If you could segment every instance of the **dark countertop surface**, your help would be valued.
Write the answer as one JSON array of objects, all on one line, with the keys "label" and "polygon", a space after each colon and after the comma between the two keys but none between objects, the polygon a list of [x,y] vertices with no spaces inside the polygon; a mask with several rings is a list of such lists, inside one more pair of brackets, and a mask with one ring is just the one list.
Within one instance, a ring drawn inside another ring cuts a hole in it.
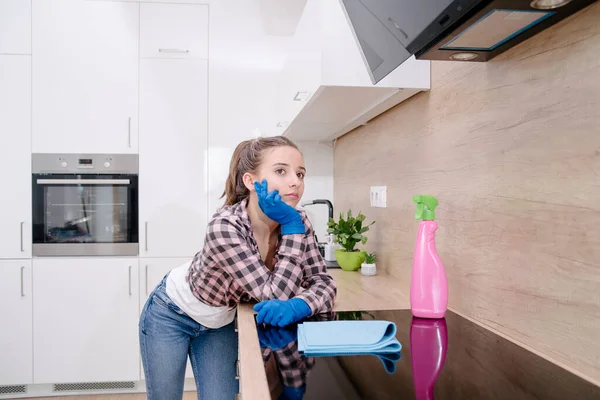
[{"label": "dark countertop surface", "polygon": [[600,388],[541,357],[450,311],[443,320],[428,320],[413,318],[409,309],[391,311],[345,312],[316,316],[316,320],[347,319],[372,319],[392,321],[397,325],[397,338],[402,345],[401,358],[385,368],[381,359],[373,355],[328,357],[305,357],[297,351],[296,327],[280,328],[257,326],[272,398],[278,399],[435,399],[556,399],[565,400],[600,399]]}]

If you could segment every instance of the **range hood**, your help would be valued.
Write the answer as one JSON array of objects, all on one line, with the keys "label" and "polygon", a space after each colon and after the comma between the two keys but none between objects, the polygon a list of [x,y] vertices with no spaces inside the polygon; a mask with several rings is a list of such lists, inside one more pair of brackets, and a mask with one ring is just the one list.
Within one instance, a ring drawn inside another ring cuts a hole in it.
[{"label": "range hood", "polygon": [[377,83],[412,55],[419,59],[485,62],[594,2],[593,0],[340,0],[352,28],[373,83]]}]

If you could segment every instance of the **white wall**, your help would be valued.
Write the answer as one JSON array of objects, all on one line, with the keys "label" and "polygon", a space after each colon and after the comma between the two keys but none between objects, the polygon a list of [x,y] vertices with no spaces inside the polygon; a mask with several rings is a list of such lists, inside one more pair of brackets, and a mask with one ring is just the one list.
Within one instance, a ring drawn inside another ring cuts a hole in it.
[{"label": "white wall", "polygon": [[[292,36],[275,36],[266,34],[269,24],[265,28],[263,8],[269,3],[259,0],[218,0],[210,3],[209,98],[209,137],[208,166],[209,218],[223,203],[222,194],[229,167],[230,156],[238,143],[249,138],[279,134],[280,129],[276,128],[276,85]],[[333,200],[333,150],[325,145],[303,143],[302,148],[308,173],[306,180],[307,186],[303,200],[322,198]],[[306,209],[319,237],[323,237],[326,231],[327,211],[326,206],[311,206]]]},{"label": "white wall", "polygon": [[[301,202],[305,202],[316,199],[328,199],[334,204],[334,218],[336,214],[335,205],[333,195],[333,148],[329,145],[312,142],[296,142],[304,156],[305,165],[307,169],[307,174],[305,180],[305,191]],[[324,241],[326,233],[328,217],[328,207],[325,205],[317,204],[303,207],[312,223],[319,241]]]}]

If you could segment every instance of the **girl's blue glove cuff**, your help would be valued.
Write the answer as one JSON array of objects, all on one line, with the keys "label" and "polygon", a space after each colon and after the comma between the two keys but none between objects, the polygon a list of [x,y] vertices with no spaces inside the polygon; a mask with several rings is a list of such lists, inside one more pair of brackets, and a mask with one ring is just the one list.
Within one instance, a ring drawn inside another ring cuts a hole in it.
[{"label": "girl's blue glove cuff", "polygon": [[304,224],[300,221],[300,223],[284,225],[281,225],[281,235],[301,234],[305,234],[305,228]]}]

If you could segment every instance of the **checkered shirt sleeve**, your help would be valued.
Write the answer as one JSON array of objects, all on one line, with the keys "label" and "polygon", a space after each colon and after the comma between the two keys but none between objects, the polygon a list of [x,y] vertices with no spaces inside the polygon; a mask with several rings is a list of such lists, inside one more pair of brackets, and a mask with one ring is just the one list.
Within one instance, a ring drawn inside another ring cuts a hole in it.
[{"label": "checkered shirt sleeve", "polygon": [[337,288],[335,282],[331,276],[327,273],[326,264],[319,251],[313,227],[304,211],[300,211],[304,223],[306,228],[306,233],[304,237],[305,249],[303,263],[303,278],[301,285],[304,290],[295,296],[304,299],[310,307],[313,315],[319,313],[331,311],[333,308],[337,292]]},{"label": "checkered shirt sleeve", "polygon": [[[209,259],[220,266],[224,273],[235,281],[254,299],[261,301],[274,298],[286,300],[292,297],[300,286],[303,278],[302,263],[306,245],[302,234],[284,235],[278,251],[278,261],[271,273],[260,257],[259,253],[252,248],[240,227],[227,218],[215,218],[208,227],[205,250]],[[203,290],[210,291],[212,285],[208,284]],[[215,281],[213,286],[217,286],[220,282]]]}]

